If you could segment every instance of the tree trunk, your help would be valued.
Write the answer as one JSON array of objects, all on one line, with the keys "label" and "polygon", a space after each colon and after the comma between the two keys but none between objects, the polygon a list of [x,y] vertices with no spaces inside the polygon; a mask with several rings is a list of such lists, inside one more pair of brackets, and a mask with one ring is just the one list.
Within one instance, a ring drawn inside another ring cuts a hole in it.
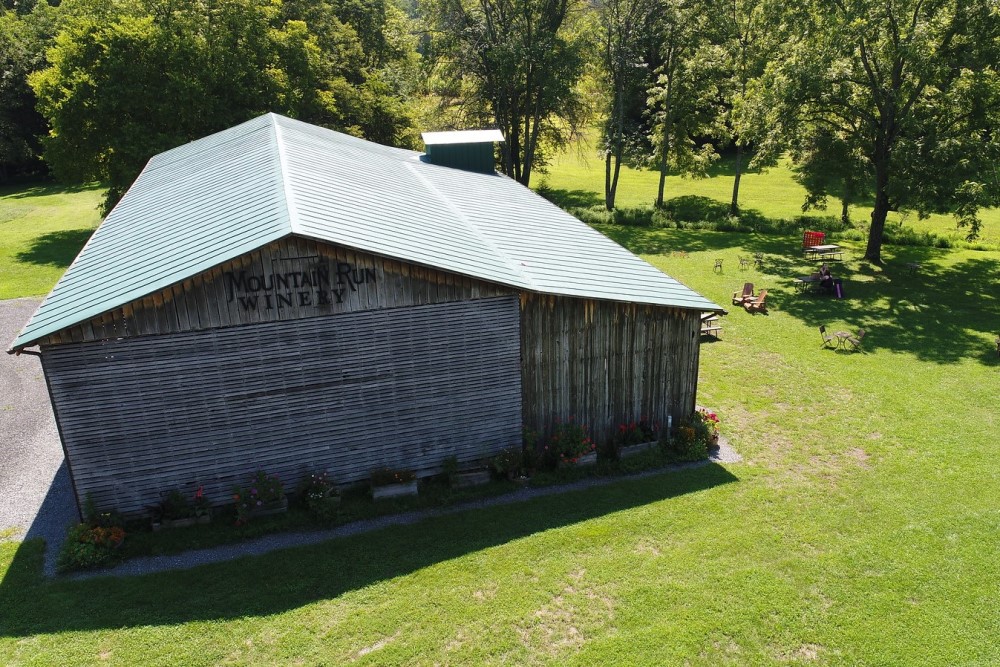
[{"label": "tree trunk", "polygon": [[846,226],[850,226],[850,217],[849,210],[850,198],[846,193],[842,200],[841,222]]},{"label": "tree trunk", "polygon": [[[613,156],[611,151],[609,151],[606,163],[606,178],[609,184],[606,188],[606,207],[608,211],[614,210],[616,197],[617,185],[619,180],[623,149],[623,141],[619,141]],[[615,163],[612,171],[611,166],[612,159]]]},{"label": "tree trunk", "polygon": [[730,215],[735,216],[739,214],[738,198],[742,172],[743,145],[738,141],[736,143],[736,155],[734,180],[730,210]]},{"label": "tree trunk", "polygon": [[882,148],[877,150],[875,162],[875,200],[873,210],[871,214],[871,226],[866,250],[864,258],[874,264],[881,265],[881,249],[886,219],[890,208],[888,193],[889,169],[889,157],[888,150]]}]

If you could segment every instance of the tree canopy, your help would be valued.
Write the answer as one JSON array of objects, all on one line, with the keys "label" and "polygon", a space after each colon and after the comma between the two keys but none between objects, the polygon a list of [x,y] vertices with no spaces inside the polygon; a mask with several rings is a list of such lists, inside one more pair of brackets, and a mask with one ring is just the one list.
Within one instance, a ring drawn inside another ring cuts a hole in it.
[{"label": "tree canopy", "polygon": [[1000,185],[995,165],[1000,155],[1000,15],[995,0],[807,0],[801,4],[765,0],[431,0],[181,0],[4,0],[0,12],[0,178],[48,167],[59,179],[101,181],[110,186],[106,205],[111,207],[153,154],[270,110],[390,145],[418,147],[417,131],[497,127],[506,137],[496,156],[500,170],[526,185],[546,164],[548,155],[592,119],[601,119],[601,155],[605,165],[605,207],[613,209],[622,162],[660,170],[659,204],[663,204],[666,174],[701,174],[725,149],[734,153],[735,169],[730,215],[739,215],[739,184],[744,163],[766,167],[783,154],[790,156],[807,194],[803,208],[823,207],[830,197],[838,199],[846,222],[850,204],[873,205],[866,258],[878,262],[888,212],[953,213],[972,239],[980,230],[979,210],[1000,204]]}]

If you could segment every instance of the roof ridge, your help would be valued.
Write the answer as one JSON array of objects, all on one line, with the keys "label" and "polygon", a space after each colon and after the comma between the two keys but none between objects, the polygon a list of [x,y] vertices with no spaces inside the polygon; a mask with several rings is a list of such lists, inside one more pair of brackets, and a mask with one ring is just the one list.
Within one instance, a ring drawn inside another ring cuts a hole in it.
[{"label": "roof ridge", "polygon": [[[494,254],[511,270],[513,275],[519,278],[523,286],[534,291],[538,291],[537,287],[526,272],[522,270],[520,265],[513,260],[504,252],[470,220],[466,214],[448,197],[428,179],[411,163],[404,161],[405,167],[419,179],[464,225],[482,244],[492,250]],[[449,167],[438,167],[444,169]],[[494,177],[507,178],[501,176]]]},{"label": "roof ridge", "polygon": [[288,176],[288,165],[285,151],[283,134],[278,122],[276,114],[272,112],[268,115],[277,154],[278,164],[277,168],[282,187],[283,207],[286,213],[289,233],[294,234],[300,231],[298,210],[294,203],[294,194]]}]

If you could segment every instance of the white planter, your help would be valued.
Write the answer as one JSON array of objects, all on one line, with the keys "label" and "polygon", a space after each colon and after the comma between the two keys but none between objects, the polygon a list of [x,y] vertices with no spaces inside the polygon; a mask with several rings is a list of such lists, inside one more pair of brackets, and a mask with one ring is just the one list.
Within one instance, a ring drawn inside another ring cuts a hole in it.
[{"label": "white planter", "polygon": [[373,500],[377,500],[404,496],[417,495],[418,489],[416,479],[409,482],[377,486],[372,487]]}]

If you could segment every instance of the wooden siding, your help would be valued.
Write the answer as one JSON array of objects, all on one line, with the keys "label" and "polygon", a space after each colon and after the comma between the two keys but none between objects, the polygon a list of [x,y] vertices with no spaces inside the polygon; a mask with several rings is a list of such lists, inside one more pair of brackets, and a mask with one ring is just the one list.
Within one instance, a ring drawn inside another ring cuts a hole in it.
[{"label": "wooden siding", "polygon": [[49,345],[194,331],[256,323],[282,321],[395,307],[439,303],[516,293],[513,289],[442,271],[430,269],[299,237],[289,237],[83,323],[52,334],[42,342]]},{"label": "wooden siding", "polygon": [[259,468],[293,482],[307,470],[327,469],[340,484],[364,479],[375,466],[388,465],[427,471],[437,469],[448,455],[469,462],[521,442],[521,413],[517,297],[509,296],[432,305],[363,311],[336,316],[107,341],[42,347],[44,366],[79,499],[91,494],[97,505],[135,513],[157,500],[161,491],[202,485],[213,502],[227,503],[233,487]]},{"label": "wooden siding", "polygon": [[557,420],[574,419],[587,425],[597,441],[613,437],[619,424],[646,418],[666,426],[668,416],[672,416],[675,424],[694,410],[699,358],[699,313],[695,311],[565,297],[525,294],[521,298],[522,317],[521,336],[523,415],[526,427],[545,437]]}]

